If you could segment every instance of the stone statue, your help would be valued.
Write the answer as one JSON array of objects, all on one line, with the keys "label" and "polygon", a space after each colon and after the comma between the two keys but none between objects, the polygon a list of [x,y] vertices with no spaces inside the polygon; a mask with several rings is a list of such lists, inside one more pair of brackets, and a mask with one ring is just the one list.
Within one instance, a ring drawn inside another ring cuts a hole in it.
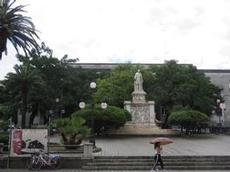
[{"label": "stone statue", "polygon": [[138,70],[135,74],[134,79],[134,92],[144,91],[143,90],[143,78],[141,73],[139,69]]}]

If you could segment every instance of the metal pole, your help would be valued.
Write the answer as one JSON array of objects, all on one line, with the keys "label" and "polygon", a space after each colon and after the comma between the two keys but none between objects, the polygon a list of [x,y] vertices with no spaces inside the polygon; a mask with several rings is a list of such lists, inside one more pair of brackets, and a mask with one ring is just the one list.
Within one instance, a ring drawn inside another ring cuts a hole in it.
[{"label": "metal pole", "polygon": [[[92,111],[92,114],[91,119],[92,133],[92,139],[91,140],[93,144],[93,147],[97,147],[94,145],[96,145],[95,141],[95,137],[94,124],[95,120],[94,122],[94,116]],[[94,110],[94,102],[93,95],[93,91],[96,87],[96,83],[95,82],[91,82],[90,85],[90,87],[92,91],[92,110],[93,112]]]},{"label": "metal pole", "polygon": [[[91,120],[92,134],[92,139],[93,147],[97,146],[96,145],[95,141],[96,143],[95,138],[94,124],[95,120],[94,122],[94,115],[92,112]],[[92,99],[92,109],[94,112],[94,103]]]},{"label": "metal pole", "polygon": [[9,132],[9,136],[8,149],[8,155],[7,168],[10,168],[10,157],[11,147],[11,143],[12,129],[12,118],[10,118],[9,121],[9,127],[10,125]]},{"label": "metal pole", "polygon": [[49,113],[48,122],[48,142],[47,140],[48,144],[47,142],[47,147],[48,157],[49,155],[49,150],[50,136],[50,115]]}]

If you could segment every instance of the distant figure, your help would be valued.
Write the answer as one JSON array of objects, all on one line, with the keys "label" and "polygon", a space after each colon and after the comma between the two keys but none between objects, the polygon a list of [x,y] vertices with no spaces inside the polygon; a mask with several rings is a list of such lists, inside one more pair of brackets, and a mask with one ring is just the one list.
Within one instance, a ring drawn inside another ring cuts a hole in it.
[{"label": "distant figure", "polygon": [[160,142],[156,142],[154,145],[155,155],[154,160],[155,158],[155,163],[153,169],[154,170],[156,170],[156,166],[160,163],[161,169],[164,169],[163,162],[161,158],[161,154],[162,148],[160,145]]},{"label": "distant figure", "polygon": [[141,73],[139,69],[138,70],[135,74],[134,79],[134,91],[143,91],[143,78]]}]

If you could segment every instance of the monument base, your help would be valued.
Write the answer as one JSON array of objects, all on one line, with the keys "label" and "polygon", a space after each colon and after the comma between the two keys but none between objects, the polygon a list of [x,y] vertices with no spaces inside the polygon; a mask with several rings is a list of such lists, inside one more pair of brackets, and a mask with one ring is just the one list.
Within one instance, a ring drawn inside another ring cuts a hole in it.
[{"label": "monument base", "polygon": [[146,124],[148,125],[138,124],[129,124],[127,123],[122,127],[116,130],[111,130],[106,133],[109,135],[118,135],[116,136],[123,135],[141,136],[153,135],[162,136],[172,135],[176,135],[177,133],[176,131],[169,129],[162,129],[156,126],[157,125],[152,125]]}]

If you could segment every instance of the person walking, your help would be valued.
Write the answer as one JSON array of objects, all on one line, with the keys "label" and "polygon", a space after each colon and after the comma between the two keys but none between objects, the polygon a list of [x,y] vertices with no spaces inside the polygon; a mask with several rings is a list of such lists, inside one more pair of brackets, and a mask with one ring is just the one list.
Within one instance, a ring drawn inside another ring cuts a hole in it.
[{"label": "person walking", "polygon": [[156,142],[154,145],[155,157],[154,155],[155,163],[153,169],[154,170],[156,170],[156,166],[160,163],[161,168],[163,171],[164,167],[163,162],[161,157],[162,147],[160,146],[160,142]]}]

